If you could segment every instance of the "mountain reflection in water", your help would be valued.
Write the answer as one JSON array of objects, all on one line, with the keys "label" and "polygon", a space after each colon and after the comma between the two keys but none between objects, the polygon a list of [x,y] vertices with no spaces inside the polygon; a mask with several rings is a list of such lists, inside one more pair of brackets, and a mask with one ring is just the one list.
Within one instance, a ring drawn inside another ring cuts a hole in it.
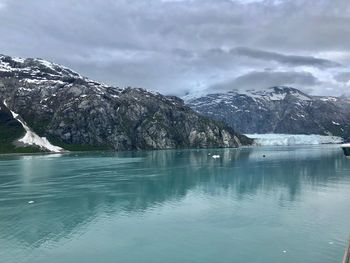
[{"label": "mountain reflection in water", "polygon": [[[222,213],[220,206],[231,207],[233,203],[242,204],[253,202],[264,196],[273,197],[278,208],[296,209],[294,204],[303,203],[304,195],[310,192],[321,193],[344,185],[349,187],[350,161],[341,156],[341,150],[334,146],[319,146],[315,147],[272,147],[228,149],[190,150],[177,150],[142,152],[123,152],[117,153],[107,152],[52,155],[14,156],[0,156],[0,243],[7,244],[0,254],[0,258],[11,259],[26,262],[24,258],[34,250],[46,245],[54,246],[65,240],[69,240],[87,232],[90,226],[102,219],[144,217],[148,212],[162,211],[163,207],[176,207],[181,205],[187,197],[195,196],[203,206],[212,197],[221,197],[228,204],[218,204],[217,210]],[[244,224],[250,220],[255,220],[254,215],[237,224]],[[213,154],[221,155],[219,159],[212,159]],[[27,203],[34,200],[33,204]]]}]

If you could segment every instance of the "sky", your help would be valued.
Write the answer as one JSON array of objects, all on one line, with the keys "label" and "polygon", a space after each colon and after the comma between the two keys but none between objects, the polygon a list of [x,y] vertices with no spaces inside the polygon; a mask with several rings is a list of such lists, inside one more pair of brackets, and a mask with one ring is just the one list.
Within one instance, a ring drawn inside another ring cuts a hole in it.
[{"label": "sky", "polygon": [[212,93],[238,89],[265,89],[272,86],[281,85],[290,86],[315,95],[350,95],[350,0],[146,0],[0,0],[0,54],[23,57],[38,57],[67,66],[90,78],[119,87],[141,87],[167,94],[182,96],[189,93]]}]

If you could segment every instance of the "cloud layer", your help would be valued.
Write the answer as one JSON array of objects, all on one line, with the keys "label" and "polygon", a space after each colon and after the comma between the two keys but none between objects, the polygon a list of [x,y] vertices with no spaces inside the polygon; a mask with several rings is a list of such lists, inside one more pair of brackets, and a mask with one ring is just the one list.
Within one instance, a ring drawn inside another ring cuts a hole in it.
[{"label": "cloud layer", "polygon": [[350,58],[350,2],[346,0],[166,0],[104,0],[82,0],[78,1],[62,0],[32,0],[26,1],[14,0],[8,1],[0,0],[0,32],[1,36],[0,53],[26,57],[40,57],[66,65],[94,79],[118,86],[139,86],[169,94],[181,95],[185,93],[205,89],[214,90],[218,86],[230,89],[240,86],[239,88],[264,88],[271,85],[286,84],[317,94],[342,94],[349,93],[350,86],[348,77]]},{"label": "cloud layer", "polygon": [[248,90],[250,89],[259,90],[263,89],[267,87],[280,86],[296,86],[304,87],[304,90],[308,89],[309,92],[313,86],[319,84],[317,79],[311,73],[303,72],[287,72],[267,71],[257,72],[259,71],[254,71],[240,76],[231,81],[222,83],[212,86],[213,91],[221,91],[233,89],[238,90]]}]

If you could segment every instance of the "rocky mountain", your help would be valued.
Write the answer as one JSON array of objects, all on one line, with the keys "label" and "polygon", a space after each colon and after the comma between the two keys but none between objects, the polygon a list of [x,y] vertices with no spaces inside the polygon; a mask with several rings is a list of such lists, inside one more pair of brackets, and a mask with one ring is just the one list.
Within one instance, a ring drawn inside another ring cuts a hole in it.
[{"label": "rocky mountain", "polygon": [[20,137],[20,136],[24,134],[25,131],[21,124],[13,118],[12,114],[2,102],[0,102],[0,152],[15,152],[15,145],[11,143]]},{"label": "rocky mountain", "polygon": [[211,94],[197,98],[192,98],[187,101],[187,105],[196,111],[204,115],[214,119],[223,121],[232,127],[237,127],[238,132],[247,133],[272,133],[295,134],[309,134],[332,135],[339,136],[349,140],[350,138],[350,99],[339,97],[330,97],[310,96],[296,89],[288,87],[273,87],[262,91],[232,91],[225,93]]},{"label": "rocky mountain", "polygon": [[42,150],[52,151],[75,150],[104,149],[124,150],[143,149],[157,149],[203,147],[235,147],[251,143],[250,139],[237,133],[230,127],[220,122],[211,120],[197,113],[185,105],[182,100],[176,97],[168,97],[139,88],[116,88],[93,81],[65,67],[39,59],[23,59],[0,55],[0,133],[2,152],[14,151],[31,145]]}]

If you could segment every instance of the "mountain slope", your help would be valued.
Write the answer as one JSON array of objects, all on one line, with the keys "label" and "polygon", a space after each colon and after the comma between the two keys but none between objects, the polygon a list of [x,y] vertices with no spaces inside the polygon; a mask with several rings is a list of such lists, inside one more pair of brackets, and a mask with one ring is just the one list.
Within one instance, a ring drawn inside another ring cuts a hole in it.
[{"label": "mountain slope", "polygon": [[0,153],[22,153],[35,152],[40,150],[33,147],[22,147],[18,144],[16,145],[12,143],[17,139],[25,135],[25,131],[20,122],[14,119],[12,114],[9,110],[4,103],[0,102]]},{"label": "mountain slope", "polygon": [[350,139],[350,100],[345,98],[310,96],[296,89],[285,87],[275,87],[262,91],[231,92],[207,95],[199,98],[190,99],[187,103],[191,108],[204,115],[214,119],[223,121],[232,127],[237,127],[239,132],[246,133],[274,133],[297,134],[315,134],[340,136],[346,139]]},{"label": "mountain slope", "polygon": [[234,130],[220,122],[213,121],[195,112],[185,105],[181,99],[174,97],[168,97],[141,89],[126,88],[122,89],[112,87],[90,80],[67,68],[39,59],[22,59],[0,56],[0,101],[7,103],[8,109],[18,114],[31,130],[41,137],[47,137],[51,143],[69,150],[98,149],[130,150],[135,149],[163,149],[183,147],[237,147],[243,144],[251,143],[250,139],[234,132]]}]

